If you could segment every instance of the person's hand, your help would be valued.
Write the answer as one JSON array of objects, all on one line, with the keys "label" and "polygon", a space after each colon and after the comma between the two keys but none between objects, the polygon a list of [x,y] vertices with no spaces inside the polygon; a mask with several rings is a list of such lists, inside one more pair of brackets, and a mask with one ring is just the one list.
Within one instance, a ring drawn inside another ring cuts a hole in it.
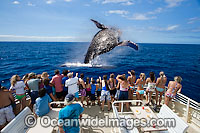
[{"label": "person's hand", "polygon": [[129,74],[131,75],[131,72],[129,70],[128,73]]},{"label": "person's hand", "polygon": [[60,127],[59,128],[59,132],[61,133],[65,133],[64,129]]},{"label": "person's hand", "polygon": [[78,77],[78,73],[76,73],[76,77]]}]

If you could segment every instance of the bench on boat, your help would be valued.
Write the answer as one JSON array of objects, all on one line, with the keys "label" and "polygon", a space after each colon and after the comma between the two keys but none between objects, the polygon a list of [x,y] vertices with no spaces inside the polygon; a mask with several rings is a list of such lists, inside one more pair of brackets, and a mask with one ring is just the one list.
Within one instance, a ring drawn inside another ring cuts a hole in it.
[{"label": "bench on boat", "polygon": [[162,106],[159,113],[157,114],[158,118],[174,118],[176,123],[175,122],[175,127],[167,127],[168,131],[162,131],[159,133],[185,133],[187,130],[189,126],[179,117],[166,105],[165,104],[163,105]]},{"label": "bench on boat", "polygon": [[[114,118],[117,118],[120,122],[120,119],[131,119],[132,117],[130,113],[131,112],[123,112],[123,103],[128,103],[126,102],[131,103],[133,103],[131,104],[138,102],[143,102],[140,100],[128,100],[124,101],[116,101],[112,103],[113,113]],[[135,127],[132,128],[134,129],[129,129],[125,126],[123,127],[117,127],[113,128],[111,132],[118,133],[139,133],[138,129]],[[119,113],[115,105],[117,103],[122,103],[121,109],[121,113],[120,111]],[[124,125],[127,123],[122,124]]]},{"label": "bench on boat", "polygon": [[27,132],[27,131],[29,127],[26,126],[25,121],[26,116],[32,114],[32,112],[29,107],[27,107],[25,108],[8,124],[1,130],[1,133],[22,133]]}]

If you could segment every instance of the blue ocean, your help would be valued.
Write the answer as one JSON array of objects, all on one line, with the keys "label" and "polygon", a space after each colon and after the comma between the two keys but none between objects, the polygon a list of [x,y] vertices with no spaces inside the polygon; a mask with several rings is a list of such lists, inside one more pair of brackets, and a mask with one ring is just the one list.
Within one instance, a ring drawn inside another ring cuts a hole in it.
[{"label": "blue ocean", "polygon": [[105,74],[109,75],[110,73],[121,74],[128,74],[127,72],[131,70],[136,70],[137,78],[142,71],[148,76],[151,71],[155,72],[157,78],[160,71],[164,71],[168,79],[168,81],[173,80],[173,77],[179,75],[183,78],[182,84],[183,86],[182,93],[187,96],[200,103],[200,84],[199,80],[200,74],[200,45],[186,44],[144,44],[146,43],[138,44],[140,50],[136,51],[128,47],[120,46],[122,47],[117,47],[108,53],[101,55],[93,60],[91,64],[87,64],[87,65],[83,63],[85,55],[89,46],[90,42],[0,42],[0,78],[1,84],[9,88],[10,86],[10,80],[11,76],[15,74],[22,76],[27,73],[34,72],[40,74],[45,71],[48,72],[51,77],[54,75],[54,70],[59,69],[62,73],[62,70],[67,69],[74,72],[83,73],[88,77],[92,77],[96,78]]}]

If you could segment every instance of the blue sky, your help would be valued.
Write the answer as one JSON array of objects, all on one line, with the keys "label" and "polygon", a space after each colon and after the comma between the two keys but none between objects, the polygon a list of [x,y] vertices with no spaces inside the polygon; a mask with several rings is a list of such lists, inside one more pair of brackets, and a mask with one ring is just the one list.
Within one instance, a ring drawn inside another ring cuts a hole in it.
[{"label": "blue sky", "polygon": [[122,40],[131,40],[140,43],[178,43],[180,44],[185,43],[200,44],[200,0],[0,0],[0,41],[65,41],[63,42],[72,41],[78,42],[83,41],[90,42],[95,33],[99,31],[96,27],[90,20],[91,17],[107,26],[119,28],[122,32]]}]

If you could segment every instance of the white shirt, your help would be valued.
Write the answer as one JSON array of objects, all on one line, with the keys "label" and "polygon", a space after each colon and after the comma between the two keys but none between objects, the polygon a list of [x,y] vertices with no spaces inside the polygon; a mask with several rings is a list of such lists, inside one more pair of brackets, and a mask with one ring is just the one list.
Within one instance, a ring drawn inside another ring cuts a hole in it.
[{"label": "white shirt", "polygon": [[16,94],[24,94],[25,92],[24,88],[26,87],[23,81],[17,81],[15,85],[10,87],[10,89],[15,89],[16,90]]},{"label": "white shirt", "polygon": [[78,82],[78,77],[73,77],[75,78],[69,78],[69,79],[65,81],[65,87],[68,87],[68,94],[72,93],[70,94],[76,94],[74,93],[78,92],[78,84],[77,86]]}]

